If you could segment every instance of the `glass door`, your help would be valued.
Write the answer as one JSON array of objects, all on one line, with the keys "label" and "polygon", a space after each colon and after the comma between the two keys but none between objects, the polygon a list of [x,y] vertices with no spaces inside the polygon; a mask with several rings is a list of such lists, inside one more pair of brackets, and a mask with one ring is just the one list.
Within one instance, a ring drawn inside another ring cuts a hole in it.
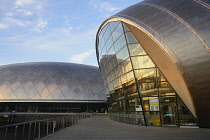
[{"label": "glass door", "polygon": [[162,106],[162,118],[163,126],[176,126],[176,122],[175,118],[176,112],[176,102],[172,102],[168,103],[164,103]]}]

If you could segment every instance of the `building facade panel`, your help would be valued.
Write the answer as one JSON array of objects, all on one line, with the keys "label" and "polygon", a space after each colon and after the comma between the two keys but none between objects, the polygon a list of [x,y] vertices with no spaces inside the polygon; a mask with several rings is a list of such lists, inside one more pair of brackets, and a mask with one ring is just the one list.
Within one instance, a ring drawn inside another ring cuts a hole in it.
[{"label": "building facade panel", "polygon": [[44,63],[38,62],[33,63],[25,63],[6,65],[0,67],[0,79],[1,83],[0,87],[1,93],[1,101],[20,100],[26,101],[41,100],[45,101],[50,100],[48,101],[71,100],[84,100],[89,101],[93,100],[98,101],[102,101],[104,102],[106,98],[103,87],[103,83],[101,79],[100,73],[97,67],[82,65],[78,64],[49,62]]},{"label": "building facade panel", "polygon": [[12,111],[21,112],[85,112],[94,112],[92,111],[104,112],[106,107],[106,95],[103,87],[103,83],[101,75],[97,67],[85,65],[69,63],[49,62],[36,62],[32,63],[24,63],[16,64],[4,65],[0,67],[0,112],[8,112]]}]

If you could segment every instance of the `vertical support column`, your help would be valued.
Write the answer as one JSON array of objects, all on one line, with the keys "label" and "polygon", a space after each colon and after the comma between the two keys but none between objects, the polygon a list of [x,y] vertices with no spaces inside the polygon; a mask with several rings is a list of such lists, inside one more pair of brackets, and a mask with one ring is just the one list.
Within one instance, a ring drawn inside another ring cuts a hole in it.
[{"label": "vertical support column", "polygon": [[49,129],[49,121],[47,121],[47,129],[46,133],[48,136],[49,131],[48,133]]},{"label": "vertical support column", "polygon": [[74,117],[72,115],[72,125],[74,125]]},{"label": "vertical support column", "polygon": [[54,119],[53,124],[53,133],[55,133],[56,121]]},{"label": "vertical support column", "polygon": [[29,133],[28,140],[30,140],[31,130],[31,122],[29,125]]},{"label": "vertical support column", "polygon": [[17,132],[17,130],[18,126],[16,124],[15,129],[14,140],[16,140]]},{"label": "vertical support column", "polygon": [[7,140],[8,127],[6,127],[5,132],[5,140]]},{"label": "vertical support column", "polygon": [[23,127],[22,140],[24,140],[25,129],[25,125],[24,123]]},{"label": "vertical support column", "polygon": [[41,135],[40,122],[38,122],[38,139],[40,139]]},{"label": "vertical support column", "polygon": [[35,121],[34,128],[34,138],[33,139],[37,138],[36,137],[36,123]]}]

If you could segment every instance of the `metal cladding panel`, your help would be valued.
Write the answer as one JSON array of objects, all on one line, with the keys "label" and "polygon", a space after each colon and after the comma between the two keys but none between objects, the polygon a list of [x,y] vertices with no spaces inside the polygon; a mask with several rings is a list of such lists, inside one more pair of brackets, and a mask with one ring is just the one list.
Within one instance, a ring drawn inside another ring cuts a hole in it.
[{"label": "metal cladding panel", "polygon": [[99,71],[97,67],[85,65],[68,63],[46,62],[40,63],[42,62],[35,62],[33,63],[25,63],[15,64],[0,66],[0,102],[11,101],[31,101],[29,102],[38,101],[83,101],[81,100],[88,101],[106,101],[106,95],[103,87],[102,78]]},{"label": "metal cladding panel", "polygon": [[[161,0],[146,0],[144,1],[129,7],[113,16],[107,20],[116,19],[120,20],[121,18],[129,22],[126,24],[133,23],[142,28],[152,36],[163,48],[163,49],[172,60],[179,70],[180,74],[183,78],[187,86],[187,88],[190,92],[190,98],[192,98],[193,103],[199,122],[200,127],[210,127],[210,122],[208,118],[210,117],[210,102],[209,104],[210,96],[210,54],[210,8],[209,1],[193,0],[169,0],[165,1]],[[163,73],[166,78],[171,76],[166,74],[168,73]],[[132,31],[136,30],[137,33],[138,27]],[[177,93],[180,94],[185,94],[183,93]],[[153,60],[155,62],[157,61]]]}]

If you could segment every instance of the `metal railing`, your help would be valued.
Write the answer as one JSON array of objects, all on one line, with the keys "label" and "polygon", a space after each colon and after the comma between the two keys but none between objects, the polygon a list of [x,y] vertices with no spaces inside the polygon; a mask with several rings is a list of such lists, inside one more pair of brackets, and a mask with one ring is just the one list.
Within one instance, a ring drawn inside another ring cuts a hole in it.
[{"label": "metal railing", "polygon": [[79,119],[89,118],[93,115],[89,113],[88,114],[84,113],[85,114],[80,114],[65,116],[53,118],[42,120],[33,121],[20,123],[8,125],[0,126],[0,139],[3,140],[38,140],[46,136],[54,133],[72,125],[76,124]]}]

